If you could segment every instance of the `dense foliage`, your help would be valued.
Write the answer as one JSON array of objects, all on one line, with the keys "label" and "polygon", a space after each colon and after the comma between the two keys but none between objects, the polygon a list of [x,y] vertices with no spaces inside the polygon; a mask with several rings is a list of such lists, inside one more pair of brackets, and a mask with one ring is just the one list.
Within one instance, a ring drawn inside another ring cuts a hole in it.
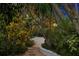
[{"label": "dense foliage", "polygon": [[0,13],[0,55],[16,55],[22,52],[27,51],[28,47],[31,47],[33,45],[33,41],[30,40],[30,38],[32,34],[31,32],[32,32],[29,26],[27,26],[28,22],[27,20],[28,20],[28,16],[27,18],[26,16],[27,19],[24,19],[26,18],[22,16],[21,14],[20,16],[20,10],[22,9],[19,9],[23,7],[20,3],[19,5],[17,4],[18,5],[14,4],[1,4],[0,6],[3,6],[5,8],[0,7],[1,8],[0,11],[1,15]]},{"label": "dense foliage", "polygon": [[[16,55],[29,49],[27,48],[30,47],[33,45],[33,41],[29,39],[35,36],[42,36],[46,39],[44,45],[43,43],[43,47],[44,47],[56,52],[61,55],[79,55],[79,20],[77,12],[78,12],[77,4],[72,4],[74,5],[70,4],[19,4],[15,3],[17,4],[0,4],[0,55]],[[74,9],[75,8],[77,9]]]},{"label": "dense foliage", "polygon": [[57,27],[53,27],[50,32],[49,30],[48,32],[48,36],[47,37],[50,43],[52,44],[48,45],[46,42],[44,46],[43,44],[44,47],[47,47],[45,46],[46,44],[48,47],[46,48],[53,50],[59,54],[64,55],[79,55],[79,51],[78,53],[79,49],[78,47],[79,43],[79,39],[78,41],[79,38],[75,31],[74,26],[70,20],[67,19],[62,21],[58,24],[57,23]]}]

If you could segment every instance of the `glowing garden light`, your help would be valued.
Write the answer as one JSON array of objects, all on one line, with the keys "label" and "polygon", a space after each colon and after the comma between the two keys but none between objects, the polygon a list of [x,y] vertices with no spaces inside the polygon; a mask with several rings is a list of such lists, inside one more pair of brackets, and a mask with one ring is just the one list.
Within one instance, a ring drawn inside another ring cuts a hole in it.
[{"label": "glowing garden light", "polygon": [[57,27],[57,23],[53,23],[53,26],[56,27]]}]

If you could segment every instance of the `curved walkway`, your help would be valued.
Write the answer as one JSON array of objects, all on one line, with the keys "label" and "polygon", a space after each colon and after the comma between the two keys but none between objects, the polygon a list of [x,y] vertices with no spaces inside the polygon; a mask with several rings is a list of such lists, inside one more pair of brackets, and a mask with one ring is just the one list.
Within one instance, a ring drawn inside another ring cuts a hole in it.
[{"label": "curved walkway", "polygon": [[27,51],[22,55],[27,56],[60,56],[54,52],[51,51],[44,48],[42,48],[41,44],[43,44],[45,40],[43,37],[36,37],[31,39],[32,40],[34,40],[35,45],[34,46],[29,48],[28,51]]}]

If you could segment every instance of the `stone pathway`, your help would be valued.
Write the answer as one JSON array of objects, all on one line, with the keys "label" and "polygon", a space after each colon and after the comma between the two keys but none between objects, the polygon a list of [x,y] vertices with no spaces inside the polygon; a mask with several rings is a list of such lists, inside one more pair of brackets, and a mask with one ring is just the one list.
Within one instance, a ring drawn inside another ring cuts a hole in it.
[{"label": "stone pathway", "polygon": [[27,51],[22,55],[25,56],[45,56],[40,50],[38,47],[34,46],[30,48],[29,47],[28,51]]},{"label": "stone pathway", "polygon": [[34,46],[29,48],[28,51],[27,51],[22,55],[25,56],[59,56],[59,55],[52,51],[48,50],[44,48],[42,48],[41,44],[43,44],[45,40],[43,37],[36,37],[31,39],[32,40],[34,40],[35,45]]}]

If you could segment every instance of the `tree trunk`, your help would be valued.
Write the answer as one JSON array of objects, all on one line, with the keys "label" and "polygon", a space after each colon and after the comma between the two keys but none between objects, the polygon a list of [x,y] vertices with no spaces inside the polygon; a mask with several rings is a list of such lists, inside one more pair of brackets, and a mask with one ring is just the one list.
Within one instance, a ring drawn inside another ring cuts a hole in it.
[{"label": "tree trunk", "polygon": [[[79,23],[78,10],[77,5],[75,5],[76,10],[75,11],[72,11],[68,6],[68,4],[64,4],[64,7],[68,14],[71,20],[75,26],[76,31],[79,35]],[[76,11],[76,14],[75,12]]]},{"label": "tree trunk", "polygon": [[52,4],[52,6],[57,14],[61,20],[62,20],[64,16],[61,11],[57,5],[58,4]]}]

